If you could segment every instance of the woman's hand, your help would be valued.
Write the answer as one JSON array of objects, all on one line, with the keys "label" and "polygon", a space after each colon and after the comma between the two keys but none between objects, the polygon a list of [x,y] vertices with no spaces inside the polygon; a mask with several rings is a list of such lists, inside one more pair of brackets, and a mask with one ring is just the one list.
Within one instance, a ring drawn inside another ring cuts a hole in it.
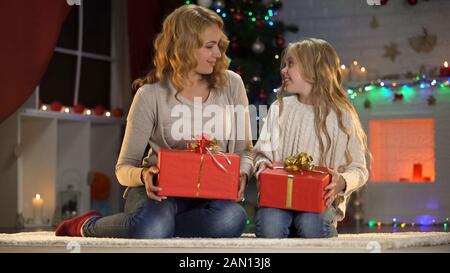
[{"label": "woman's hand", "polygon": [[155,166],[151,166],[148,168],[143,168],[141,175],[142,182],[144,183],[146,191],[148,198],[157,201],[161,202],[164,199],[166,199],[166,197],[161,197],[156,195],[156,192],[163,190],[161,188],[154,185],[153,182],[154,175],[158,174],[159,173],[159,169]]},{"label": "woman's hand", "polygon": [[239,185],[238,190],[238,197],[237,201],[243,201],[244,197],[245,189],[247,184],[247,180],[248,178],[247,174],[241,174],[240,177]]},{"label": "woman's hand", "polygon": [[326,206],[330,208],[331,205],[337,197],[338,194],[346,188],[346,183],[342,175],[335,170],[331,169],[328,169],[328,171],[332,177],[330,183],[325,189],[327,192],[324,197],[326,201]]}]

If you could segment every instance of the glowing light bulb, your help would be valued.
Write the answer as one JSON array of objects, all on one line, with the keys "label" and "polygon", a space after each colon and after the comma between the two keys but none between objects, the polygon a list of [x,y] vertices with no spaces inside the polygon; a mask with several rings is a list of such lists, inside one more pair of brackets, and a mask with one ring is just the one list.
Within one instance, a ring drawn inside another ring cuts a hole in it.
[{"label": "glowing light bulb", "polygon": [[86,115],[91,115],[92,113],[90,109],[86,110]]},{"label": "glowing light bulb", "polygon": [[41,109],[44,111],[47,111],[48,109],[49,108],[45,105],[42,105]]},{"label": "glowing light bulb", "polygon": [[111,114],[108,110],[105,114],[105,116],[110,117],[111,115]]},{"label": "glowing light bulb", "polygon": [[361,72],[366,72],[366,68],[365,67],[361,67]]},{"label": "glowing light bulb", "polygon": [[344,70],[346,69],[346,67],[343,63],[343,65],[341,65],[341,69]]},{"label": "glowing light bulb", "polygon": [[356,66],[358,65],[358,63],[355,59],[355,61],[353,61],[353,65]]},{"label": "glowing light bulb", "polygon": [[444,62],[444,67],[448,68],[448,66],[449,66],[447,61]]}]

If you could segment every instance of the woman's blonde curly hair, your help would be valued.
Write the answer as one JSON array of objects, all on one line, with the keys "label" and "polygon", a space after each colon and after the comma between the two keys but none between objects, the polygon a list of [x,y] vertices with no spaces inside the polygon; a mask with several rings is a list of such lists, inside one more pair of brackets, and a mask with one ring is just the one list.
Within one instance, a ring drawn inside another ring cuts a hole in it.
[{"label": "woman's blonde curly hair", "polygon": [[[179,93],[183,88],[183,79],[187,78],[188,73],[197,67],[197,62],[194,51],[202,46],[203,42],[199,35],[207,28],[213,25],[217,25],[222,30],[224,23],[219,15],[209,9],[199,6],[191,4],[182,6],[173,11],[163,22],[163,29],[157,36],[154,43],[155,54],[153,60],[155,68],[146,77],[138,79],[133,82],[133,89],[136,90],[145,84],[158,82],[168,76]],[[207,75],[203,75],[210,89],[220,89],[225,86],[227,80],[226,71],[229,66],[228,58],[225,54],[228,47],[229,41],[223,31],[218,46],[222,56],[217,60],[213,72]]]}]

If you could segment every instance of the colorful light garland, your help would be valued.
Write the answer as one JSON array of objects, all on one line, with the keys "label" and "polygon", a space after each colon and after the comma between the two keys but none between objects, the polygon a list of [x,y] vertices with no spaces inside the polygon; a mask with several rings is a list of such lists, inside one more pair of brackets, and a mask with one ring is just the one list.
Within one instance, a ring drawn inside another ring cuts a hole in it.
[{"label": "colorful light garland", "polygon": [[380,221],[372,220],[368,220],[367,224],[369,228],[373,228],[376,226],[377,229],[381,229],[382,226],[387,226],[392,227],[395,231],[399,225],[402,230],[408,227],[415,228],[416,226],[421,227],[433,227],[442,226],[444,230],[444,232],[447,232],[449,219],[448,216],[444,221],[439,223],[433,218],[430,223],[426,222],[418,224],[414,222],[410,223],[403,222],[398,225],[397,218],[393,218],[391,223],[384,223]]}]

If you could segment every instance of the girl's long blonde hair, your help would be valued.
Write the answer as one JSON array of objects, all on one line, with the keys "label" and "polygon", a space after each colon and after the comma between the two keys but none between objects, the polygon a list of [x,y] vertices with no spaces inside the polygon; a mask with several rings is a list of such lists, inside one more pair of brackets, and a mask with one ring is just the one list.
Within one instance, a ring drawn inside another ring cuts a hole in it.
[{"label": "girl's long blonde hair", "polygon": [[[138,79],[133,82],[133,89],[136,90],[144,84],[157,82],[168,76],[179,93],[183,88],[183,81],[192,70],[197,66],[197,62],[194,51],[202,46],[203,41],[200,39],[200,35],[208,26],[217,25],[222,31],[224,23],[219,15],[209,9],[199,6],[191,4],[181,6],[168,15],[164,21],[162,30],[157,36],[154,42],[155,53],[153,62],[155,69],[148,73],[146,77]],[[222,56],[217,60],[212,74],[202,76],[207,81],[209,89],[219,89],[226,85],[227,78],[225,70],[229,67],[228,59],[225,53],[228,47],[229,41],[225,34],[222,32],[222,36],[218,45]]]},{"label": "girl's long blonde hair", "polygon": [[[325,166],[325,155],[329,153],[332,145],[332,140],[326,126],[326,119],[330,111],[334,111],[337,117],[339,129],[347,136],[347,141],[345,153],[346,160],[346,164],[337,168],[340,172],[344,171],[353,160],[349,151],[349,141],[352,128],[346,128],[343,121],[344,113],[348,112],[350,116],[350,120],[355,128],[357,138],[365,151],[368,170],[370,170],[371,166],[372,157],[367,144],[367,137],[362,127],[360,120],[356,111],[349,99],[347,93],[342,87],[342,81],[340,69],[340,61],[336,50],[327,42],[320,39],[310,38],[302,41],[290,44],[284,51],[282,65],[283,66],[288,55],[294,56],[301,67],[302,75],[303,79],[312,85],[312,89],[310,95],[312,99],[315,121],[315,132],[319,139],[320,156],[319,163],[321,166]],[[282,110],[284,90],[284,83],[278,93],[278,101]],[[322,134],[326,139],[326,145],[323,143]]]}]

